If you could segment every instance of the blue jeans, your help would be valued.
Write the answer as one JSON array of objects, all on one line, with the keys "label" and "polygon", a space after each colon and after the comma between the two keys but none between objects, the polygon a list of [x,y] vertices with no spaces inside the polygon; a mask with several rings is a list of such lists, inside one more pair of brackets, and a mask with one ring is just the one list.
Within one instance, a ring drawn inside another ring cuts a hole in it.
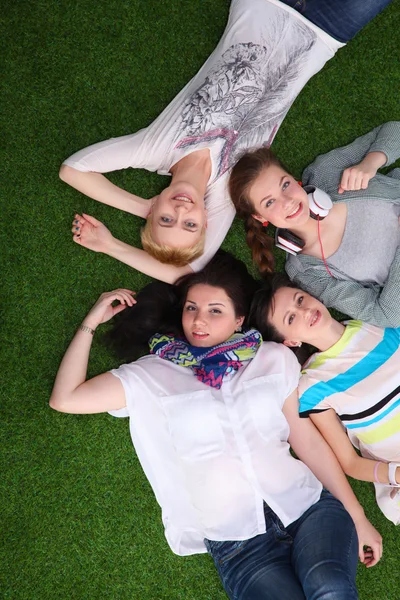
[{"label": "blue jeans", "polygon": [[224,542],[205,540],[207,550],[212,556],[227,594],[231,600],[356,600],[358,596],[355,580],[358,557],[358,540],[353,521],[341,503],[328,492],[324,490],[319,501],[313,505],[297,520],[285,528],[275,513],[265,504],[266,533],[244,541],[228,541]]},{"label": "blue jeans", "polygon": [[280,0],[285,4],[294,8],[306,18],[336,39],[341,42],[346,42],[353,38],[361,29],[391,2],[391,0]]}]

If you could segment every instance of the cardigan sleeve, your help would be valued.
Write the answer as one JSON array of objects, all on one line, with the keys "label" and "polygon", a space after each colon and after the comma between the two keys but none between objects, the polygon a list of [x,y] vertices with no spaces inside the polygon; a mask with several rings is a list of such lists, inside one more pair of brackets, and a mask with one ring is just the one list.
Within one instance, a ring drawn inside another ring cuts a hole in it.
[{"label": "cardigan sleeve", "polygon": [[400,246],[396,251],[394,259],[390,268],[388,278],[384,286],[365,287],[360,283],[353,280],[342,280],[331,277],[323,265],[306,267],[302,270],[287,269],[289,277],[304,290],[316,297],[329,308],[333,308],[353,318],[381,327],[400,327]]},{"label": "cardigan sleeve", "polygon": [[[302,179],[305,184],[310,183],[320,187],[329,193],[336,194],[343,170],[361,162],[368,153],[378,151],[382,152],[386,155],[387,159],[385,166],[388,166],[398,159],[400,155],[400,121],[391,121],[373,129],[372,131],[358,138],[349,144],[345,146],[335,149],[325,154],[318,156],[314,162],[305,169]],[[369,192],[361,189],[360,193],[365,195]],[[344,194],[339,198],[344,199],[346,194]],[[353,195],[355,192],[348,192]]]}]

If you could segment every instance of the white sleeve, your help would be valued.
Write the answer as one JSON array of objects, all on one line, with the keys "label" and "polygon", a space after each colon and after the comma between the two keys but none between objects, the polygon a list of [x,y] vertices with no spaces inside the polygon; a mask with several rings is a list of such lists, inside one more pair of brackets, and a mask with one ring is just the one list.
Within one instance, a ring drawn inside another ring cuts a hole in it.
[{"label": "white sleeve", "polygon": [[286,389],[285,394],[285,398],[289,397],[294,390],[298,388],[301,368],[298,360],[293,351],[288,348],[282,344],[282,348],[284,355],[285,367],[284,365],[285,372],[284,370]]},{"label": "white sleeve", "polygon": [[151,154],[146,146],[145,140],[145,136],[147,129],[143,129],[136,133],[111,139],[101,142],[92,145],[75,153],[64,161],[64,164],[82,172],[88,172],[105,173],[130,167],[139,168],[145,168],[151,171]]},{"label": "white sleeve", "polygon": [[108,411],[110,415],[117,417],[126,417],[130,416],[131,410],[134,405],[135,397],[137,397],[137,393],[134,388],[138,387],[136,382],[137,376],[135,372],[135,363],[122,364],[118,369],[111,370],[110,373],[121,381],[125,394],[126,406],[121,409],[113,411]]},{"label": "white sleeve", "polygon": [[211,190],[206,199],[207,213],[207,225],[204,252],[201,257],[190,263],[190,267],[196,272],[200,270],[208,264],[221,245],[232,223],[235,216],[235,210],[226,190],[225,182],[221,182],[221,185],[217,185]]}]

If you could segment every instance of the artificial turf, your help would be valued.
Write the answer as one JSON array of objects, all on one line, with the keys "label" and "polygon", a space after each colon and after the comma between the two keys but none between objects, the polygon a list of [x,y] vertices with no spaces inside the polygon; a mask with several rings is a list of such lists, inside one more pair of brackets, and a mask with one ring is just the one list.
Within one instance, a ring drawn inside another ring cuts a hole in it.
[{"label": "artificial turf", "polygon": [[[132,132],[150,123],[193,75],[214,48],[224,28],[229,8],[228,0],[80,0],[42,0],[19,2],[3,0],[0,18],[2,67],[1,146],[1,194],[3,221],[0,234],[3,261],[1,366],[2,415],[0,596],[6,599],[221,600],[226,597],[209,556],[180,557],[172,555],[164,538],[159,509],[132,448],[127,422],[107,416],[73,416],[56,413],[47,406],[57,366],[78,324],[100,293],[120,286],[139,290],[149,279],[113,259],[83,249],[71,242],[70,226],[75,211],[84,211],[105,222],[116,237],[138,245],[140,220],[89,199],[59,181],[58,167],[69,154],[94,142]],[[399,94],[400,84],[399,43],[400,1],[396,0],[343,49],[305,86],[279,131],[272,147],[297,176],[316,155],[345,143],[385,121],[400,119]],[[354,481],[354,490],[384,539],[384,557],[374,569],[358,568],[358,587],[362,600],[398,600],[400,596],[399,556],[400,532],[384,518],[375,504],[372,484]],[[133,170],[111,174],[112,181],[147,198],[156,195],[167,181],[156,174]],[[223,246],[251,264],[241,223],[235,222]],[[116,360],[95,337],[89,376],[116,366]]]}]

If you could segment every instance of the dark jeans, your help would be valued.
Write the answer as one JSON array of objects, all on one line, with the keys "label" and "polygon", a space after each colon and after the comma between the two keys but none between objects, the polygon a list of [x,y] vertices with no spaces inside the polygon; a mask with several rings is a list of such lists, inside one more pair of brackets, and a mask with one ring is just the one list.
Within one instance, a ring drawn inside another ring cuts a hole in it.
[{"label": "dark jeans", "polygon": [[391,2],[391,0],[280,0],[285,4],[292,7],[313,23],[340,42],[346,42],[353,38],[361,29]]},{"label": "dark jeans", "polygon": [[244,541],[228,541],[224,542],[205,540],[207,550],[212,556],[227,594],[231,600],[356,600],[358,596],[355,581],[358,558],[358,539],[352,519],[341,503],[328,492],[323,490],[320,500],[312,506],[297,520],[285,528],[279,518],[269,507],[265,506],[266,533]]}]

